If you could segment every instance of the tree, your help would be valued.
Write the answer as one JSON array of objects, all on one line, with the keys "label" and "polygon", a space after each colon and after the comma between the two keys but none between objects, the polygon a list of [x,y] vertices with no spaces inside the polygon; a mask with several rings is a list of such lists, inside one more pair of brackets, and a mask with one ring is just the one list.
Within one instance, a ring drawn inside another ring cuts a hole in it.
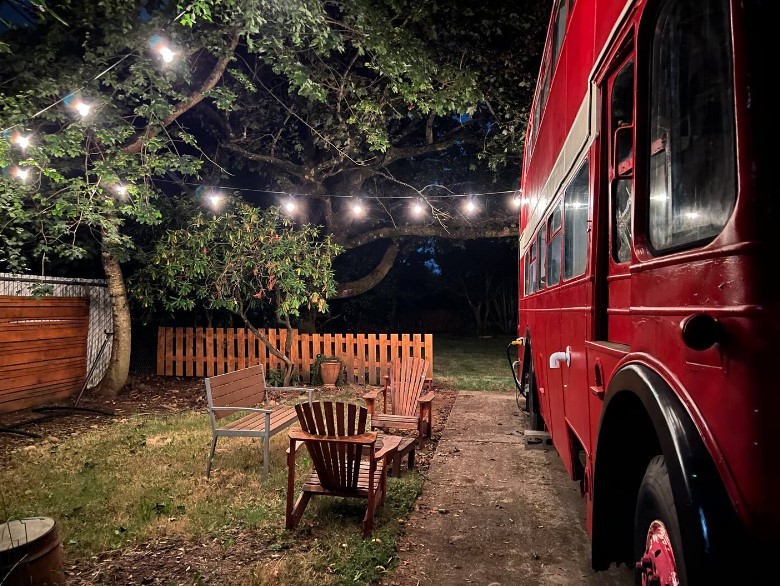
[{"label": "tree", "polygon": [[75,260],[91,255],[101,257],[112,305],[114,335],[110,366],[101,386],[107,393],[117,394],[127,379],[130,354],[130,316],[122,266],[134,250],[133,225],[159,222],[162,218],[154,202],[161,192],[154,179],[197,177],[202,161],[210,159],[182,123],[186,114],[206,100],[219,105],[230,99],[217,87],[241,38],[273,39],[279,31],[295,36],[306,28],[309,40],[316,40],[317,17],[312,17],[306,0],[244,6],[243,2],[220,2],[219,19],[209,19],[208,7],[199,2],[175,13],[170,2],[148,2],[139,10],[136,4],[117,0],[98,3],[77,0],[53,11],[42,2],[36,4],[45,10],[27,13],[30,25],[6,32],[0,50],[15,55],[0,62],[0,76],[4,81],[0,96],[0,165],[5,171],[0,183],[0,203],[7,212],[0,226],[0,262],[11,270],[28,270],[30,260],[40,261],[43,271],[53,259]]},{"label": "tree", "polygon": [[[456,239],[514,237],[517,233],[517,213],[507,208],[505,199],[483,203],[483,220],[465,215],[460,208],[463,198],[446,198],[451,192],[516,190],[523,134],[551,3],[502,1],[489,3],[387,0],[349,0],[324,8],[333,46],[324,51],[308,51],[281,42],[270,52],[239,51],[240,56],[231,72],[241,73],[241,83],[226,75],[224,83],[236,99],[230,109],[219,111],[205,107],[196,112],[219,145],[219,154],[226,167],[242,167],[264,178],[268,189],[293,194],[304,207],[299,221],[321,224],[349,253],[372,242],[383,241],[385,253],[362,276],[339,283],[337,298],[359,295],[380,283],[396,261],[400,245],[406,240],[433,237]],[[407,211],[410,200],[388,199],[388,195],[417,198],[427,213],[409,222]],[[348,210],[352,200],[360,200],[369,211],[358,220]]]},{"label": "tree", "polygon": [[[364,275],[339,285],[336,297],[356,296],[379,283],[393,264],[403,239],[424,237],[471,238],[515,236],[517,217],[512,212],[475,222],[435,198],[448,191],[428,184],[459,181],[468,170],[483,177],[511,168],[509,184],[516,186],[520,130],[524,124],[546,13],[545,3],[503,1],[476,7],[467,1],[349,0],[339,3],[293,0],[284,1],[196,0],[182,7],[154,0],[141,5],[114,0],[98,3],[76,0],[52,11],[42,0],[29,15],[34,28],[5,31],[0,51],[11,51],[0,63],[0,131],[0,163],[8,173],[0,181],[0,204],[9,212],[0,225],[0,263],[17,270],[36,260],[44,267],[55,258],[100,257],[111,295],[114,318],[114,348],[104,390],[117,393],[128,376],[130,342],[130,319],[122,265],[135,253],[137,226],[169,220],[160,214],[159,195],[176,193],[164,180],[211,182],[247,171],[267,188],[305,194],[311,205],[299,222],[317,224],[348,252],[377,241],[386,243],[381,260]],[[379,195],[417,195],[430,212],[424,222],[402,223],[399,200],[379,199]],[[333,195],[375,198],[373,214],[361,223],[346,218],[345,199]],[[34,131],[33,143],[23,151],[17,137]],[[503,89],[511,69],[514,91]]]},{"label": "tree", "polygon": [[[285,364],[284,383],[290,385],[294,365],[291,360],[292,329],[291,316],[297,316],[304,305],[323,313],[327,308],[327,299],[333,296],[335,289],[332,267],[332,259],[341,249],[328,237],[320,238],[317,228],[310,226],[293,227],[292,221],[281,214],[277,208],[262,209],[238,202],[233,208],[218,214],[200,213],[193,218],[189,227],[170,230],[160,239],[145,266],[133,279],[132,291],[142,305],[148,306],[160,301],[167,310],[192,309],[199,305],[212,309],[226,309],[234,314]],[[252,316],[260,304],[272,307],[278,320],[288,331],[284,352],[279,352],[253,321]]]}]

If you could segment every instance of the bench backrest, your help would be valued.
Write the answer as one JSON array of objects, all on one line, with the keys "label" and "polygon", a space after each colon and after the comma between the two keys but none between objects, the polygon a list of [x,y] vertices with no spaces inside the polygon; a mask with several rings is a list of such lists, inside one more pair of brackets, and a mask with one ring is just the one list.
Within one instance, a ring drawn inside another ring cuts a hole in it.
[{"label": "bench backrest", "polygon": [[[258,365],[219,375],[205,379],[208,403],[209,407],[234,407],[238,409],[246,407],[254,407],[267,401],[264,369],[263,365]],[[230,415],[232,411],[216,411],[212,414],[217,419]]]}]

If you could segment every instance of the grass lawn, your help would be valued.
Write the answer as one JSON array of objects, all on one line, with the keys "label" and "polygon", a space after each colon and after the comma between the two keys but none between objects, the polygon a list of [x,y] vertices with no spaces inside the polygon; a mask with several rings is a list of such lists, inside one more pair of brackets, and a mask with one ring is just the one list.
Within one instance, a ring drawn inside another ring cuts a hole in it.
[{"label": "grass lawn", "polygon": [[515,338],[511,336],[499,336],[479,338],[473,337],[460,337],[437,334],[434,338],[434,374],[437,384],[460,390],[504,391],[514,393],[515,387],[506,353],[506,347]]},{"label": "grass lawn", "polygon": [[[203,474],[211,436],[206,410],[191,409],[167,413],[145,413],[119,418],[79,433],[43,442],[39,441],[12,454],[9,465],[0,469],[0,512],[4,519],[47,516],[57,519],[59,535],[63,540],[67,568],[92,564],[96,556],[122,555],[127,549],[164,540],[186,547],[206,542],[222,552],[246,542],[255,559],[231,570],[227,583],[239,585],[282,584],[286,586],[311,585],[371,584],[394,566],[396,542],[423,486],[423,474],[407,471],[399,478],[390,478],[386,506],[377,516],[377,526],[372,539],[362,540],[359,523],[365,511],[365,501],[324,498],[312,500],[295,532],[284,530],[284,512],[286,493],[286,433],[272,438],[269,481],[260,481],[260,442],[247,438],[222,438],[219,442],[210,481]],[[438,386],[461,390],[513,391],[513,383],[506,356],[507,339],[434,336],[435,379]],[[299,483],[311,465],[307,454],[300,452],[296,477]],[[188,567],[188,584],[201,583],[198,572]],[[94,584],[114,584],[112,577],[104,576]]]}]

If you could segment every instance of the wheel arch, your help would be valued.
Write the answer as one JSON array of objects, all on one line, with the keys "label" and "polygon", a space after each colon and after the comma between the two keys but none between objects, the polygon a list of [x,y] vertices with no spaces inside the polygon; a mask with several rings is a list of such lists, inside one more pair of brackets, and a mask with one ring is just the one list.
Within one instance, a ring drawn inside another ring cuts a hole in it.
[{"label": "wheel arch", "polygon": [[734,521],[733,510],[715,466],[689,413],[674,391],[661,376],[646,365],[632,363],[623,366],[610,381],[601,415],[595,456],[593,486],[592,565],[597,570],[608,568],[612,562],[632,564],[633,521],[637,493],[648,463],[656,454],[664,457],[672,486],[677,516],[680,521],[682,545],[689,573],[698,576],[718,570],[718,554],[725,555],[725,545],[713,540],[733,533]]}]

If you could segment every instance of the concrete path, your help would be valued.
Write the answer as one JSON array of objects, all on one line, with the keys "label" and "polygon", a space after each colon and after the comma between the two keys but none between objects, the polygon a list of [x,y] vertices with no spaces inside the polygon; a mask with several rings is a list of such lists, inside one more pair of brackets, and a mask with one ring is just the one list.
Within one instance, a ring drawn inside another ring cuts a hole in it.
[{"label": "concrete path", "polygon": [[408,530],[400,545],[400,566],[383,581],[387,585],[407,586],[480,584],[484,586],[533,585],[567,585],[620,586],[633,584],[633,573],[623,568],[604,573],[592,572],[589,561],[590,541],[585,529],[585,501],[580,495],[579,484],[570,480],[556,452],[551,450],[526,449],[523,443],[526,415],[517,406],[511,393],[460,392],[457,397],[431,464],[418,507],[411,517]]}]

